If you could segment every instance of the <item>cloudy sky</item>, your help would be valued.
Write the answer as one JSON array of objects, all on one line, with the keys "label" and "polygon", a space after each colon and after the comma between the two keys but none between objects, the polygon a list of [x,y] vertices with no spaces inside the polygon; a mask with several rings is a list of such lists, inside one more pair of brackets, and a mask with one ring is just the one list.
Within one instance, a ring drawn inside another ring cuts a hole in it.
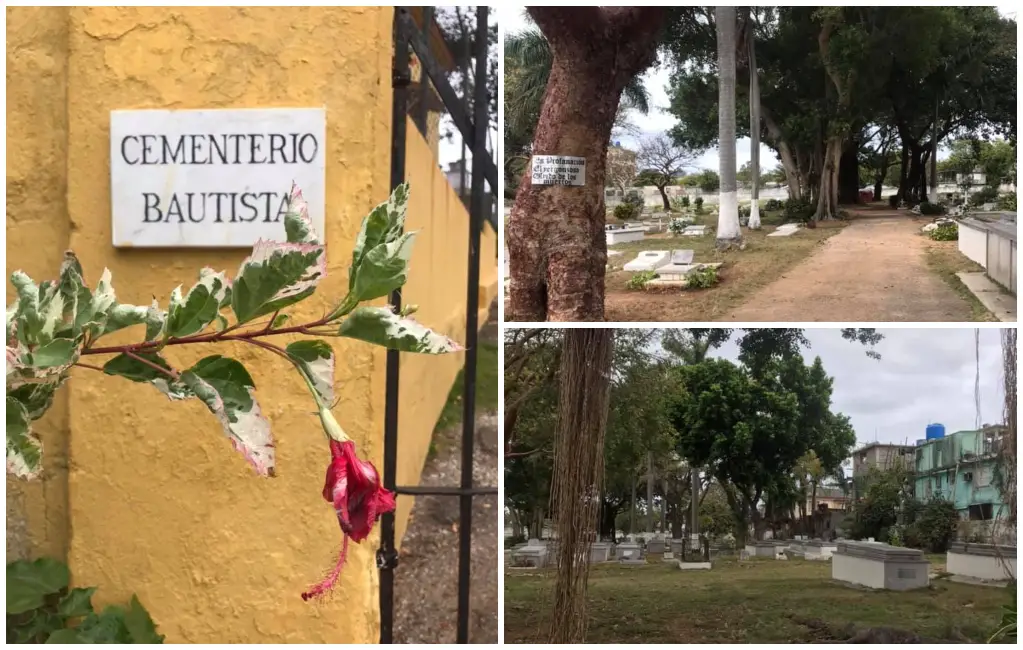
[{"label": "cloudy sky", "polygon": [[[912,444],[925,437],[925,428],[930,423],[944,423],[947,433],[975,427],[976,415],[974,392],[977,359],[974,329],[878,329],[886,337],[874,349],[881,354],[880,361],[866,357],[864,345],[843,339],[837,329],[805,330],[812,347],[802,353],[808,364],[819,355],[825,368],[834,381],[832,410],[849,416],[857,435],[858,446],[873,441]],[[980,423],[994,424],[1001,421],[1003,396],[1000,329],[979,329],[980,389]],[[738,350],[734,341],[729,341],[715,355],[737,361]]]},{"label": "cloudy sky", "polygon": [[[666,90],[669,80],[669,72],[666,65],[651,69],[643,75],[644,84],[651,98],[651,111],[646,115],[633,112],[632,120],[642,133],[638,139],[655,134],[664,133],[674,125],[675,119],[665,110],[669,103]],[[523,7],[505,9],[501,13],[502,29],[512,33],[520,31],[530,26]],[[716,147],[701,154],[694,163],[694,169],[718,169],[718,153]],[[750,160],[751,141],[748,137],[737,140],[736,163],[738,168]],[[773,151],[761,144],[760,161],[764,169],[778,166],[780,163]],[[998,6],[999,12],[1004,16],[1015,18],[1016,14],[1013,6]],[[619,139],[627,147],[635,148],[637,137],[624,136]],[[948,155],[939,148],[939,160]]]}]

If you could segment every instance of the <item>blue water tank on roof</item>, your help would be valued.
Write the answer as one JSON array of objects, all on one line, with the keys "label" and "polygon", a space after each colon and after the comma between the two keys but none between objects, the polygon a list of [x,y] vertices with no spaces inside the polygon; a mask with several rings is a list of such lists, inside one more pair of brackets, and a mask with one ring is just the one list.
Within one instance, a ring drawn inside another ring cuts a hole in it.
[{"label": "blue water tank on roof", "polygon": [[929,424],[926,428],[926,440],[942,439],[945,435],[945,429],[944,425],[937,423]]}]

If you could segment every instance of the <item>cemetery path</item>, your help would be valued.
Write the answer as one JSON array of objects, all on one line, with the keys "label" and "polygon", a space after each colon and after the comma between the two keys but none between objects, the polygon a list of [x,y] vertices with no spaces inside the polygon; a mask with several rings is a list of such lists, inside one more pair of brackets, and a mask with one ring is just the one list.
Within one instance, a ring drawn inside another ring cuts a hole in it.
[{"label": "cemetery path", "polygon": [[[421,496],[416,499],[401,546],[399,564],[395,571],[394,606],[394,642],[416,644],[455,643],[457,618],[458,542],[460,499],[450,496]],[[470,643],[493,644],[498,643],[498,557],[502,544],[498,529],[498,495],[473,497],[471,562],[470,567]],[[434,434],[433,445],[436,451],[427,458],[420,481],[422,486],[456,486],[460,483],[461,421]],[[476,413],[473,471],[474,486],[497,486],[500,475],[498,460],[499,444],[497,412],[484,411]],[[480,331],[481,340],[497,342],[496,301],[491,310],[490,321]]]},{"label": "cemetery path", "polygon": [[842,232],[826,240],[817,251],[755,294],[722,320],[765,322],[771,321],[904,322],[961,322],[971,320],[971,305],[946,284],[927,265],[927,240],[918,233],[925,220],[908,217],[905,212],[869,207],[851,211],[854,219]]}]

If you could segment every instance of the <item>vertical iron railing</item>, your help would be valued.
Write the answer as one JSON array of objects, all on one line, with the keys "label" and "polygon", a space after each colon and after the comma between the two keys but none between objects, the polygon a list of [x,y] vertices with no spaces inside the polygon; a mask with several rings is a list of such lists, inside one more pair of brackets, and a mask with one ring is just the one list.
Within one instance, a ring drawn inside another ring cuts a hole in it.
[{"label": "vertical iron railing", "polygon": [[[421,63],[419,125],[426,134],[427,77],[433,85],[472,154],[468,266],[466,282],[466,326],[460,486],[425,487],[396,485],[397,460],[400,353],[389,349],[386,359],[383,484],[398,495],[458,496],[460,503],[459,525],[457,643],[469,643],[469,626],[472,526],[472,498],[478,495],[497,495],[497,487],[477,487],[473,485],[473,452],[475,436],[475,405],[481,232],[484,218],[489,219],[497,232],[496,216],[485,204],[485,185],[488,181],[495,195],[497,186],[497,168],[486,146],[486,134],[489,123],[487,94],[488,8],[483,6],[476,8],[477,20],[475,46],[476,72],[472,119],[468,114],[469,98],[459,99],[428,45],[434,8],[424,8],[421,32],[405,7],[395,7],[391,167],[391,189],[404,181],[405,173],[410,47]],[[380,572],[380,643],[392,643],[394,622],[394,571],[399,563],[395,543],[395,513],[387,513],[381,517],[381,540],[377,555],[377,565]],[[402,300],[400,290],[390,295],[390,304],[400,310]]]}]

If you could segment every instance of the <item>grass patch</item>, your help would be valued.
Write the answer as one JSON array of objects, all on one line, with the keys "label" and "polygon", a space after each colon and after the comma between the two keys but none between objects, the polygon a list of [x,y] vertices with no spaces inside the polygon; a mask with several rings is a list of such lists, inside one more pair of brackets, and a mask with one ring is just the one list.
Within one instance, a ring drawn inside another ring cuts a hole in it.
[{"label": "grass patch", "polygon": [[[498,404],[498,377],[499,371],[497,342],[479,339],[477,343],[476,385],[475,408],[477,413],[485,411],[496,411]],[[463,409],[464,368],[457,376],[449,394],[448,398],[434,431],[437,432],[451,427],[461,422]]]},{"label": "grass patch", "polygon": [[[731,558],[717,560],[712,571],[681,571],[669,563],[628,569],[611,564],[591,567],[588,597],[588,643],[805,643],[819,640],[815,633],[787,616],[821,620],[834,630],[853,623],[857,628],[886,626],[913,632],[925,638],[983,642],[997,628],[1006,596],[1004,589],[955,583],[945,580],[933,581],[930,588],[907,592],[877,592],[847,587],[831,581],[831,562],[757,560],[741,563]],[[505,576],[505,631],[507,643],[537,642],[538,631],[544,629],[550,609],[546,595],[553,572],[549,570],[525,575],[509,573]]]},{"label": "grass patch", "polygon": [[[721,319],[744,302],[759,289],[778,278],[808,256],[825,240],[841,231],[848,224],[843,221],[820,222],[815,229],[804,229],[792,236],[767,238],[774,225],[785,221],[779,212],[766,213],[762,214],[763,229],[758,231],[742,230],[747,246],[745,250],[716,251],[713,230],[716,225],[716,216],[703,215],[696,223],[708,225],[708,234],[702,237],[673,237],[667,234],[649,236],[643,241],[615,245],[608,249],[623,252],[608,259],[611,267],[606,276],[605,318],[609,321],[712,321]],[[691,249],[695,251],[695,261],[702,263],[724,262],[718,270],[720,281],[713,287],[699,292],[682,294],[679,290],[651,291],[640,293],[628,290],[627,283],[633,274],[621,268],[642,250]]]},{"label": "grass patch", "polygon": [[984,272],[983,268],[958,251],[958,241],[933,241],[927,238],[926,261],[929,269],[936,274],[965,301],[971,306],[971,321],[989,322],[998,320],[962,282],[955,274],[959,272]]}]

